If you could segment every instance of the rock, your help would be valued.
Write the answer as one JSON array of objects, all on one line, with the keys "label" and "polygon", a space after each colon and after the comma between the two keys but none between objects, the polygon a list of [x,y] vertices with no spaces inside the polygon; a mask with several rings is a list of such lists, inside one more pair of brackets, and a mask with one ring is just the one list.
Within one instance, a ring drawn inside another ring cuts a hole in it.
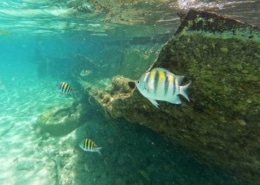
[{"label": "rock", "polygon": [[259,112],[260,108],[259,75],[260,65],[259,61],[260,45],[260,31],[257,27],[211,13],[200,11],[190,10],[182,22],[174,37],[163,46],[158,58],[150,68],[163,67],[176,74],[185,76],[184,85],[191,79],[192,83],[188,91],[191,102],[183,100],[181,106],[171,104],[164,102],[159,102],[160,108],[156,108],[136,90],[132,89],[127,85],[133,80],[120,76],[115,76],[109,86],[103,89],[92,86],[86,90],[101,107],[107,117],[112,118],[125,117],[128,121],[138,123],[164,134],[169,138],[185,146],[198,160],[207,164],[220,167],[239,177],[260,182],[260,133],[260,121]]},{"label": "rock", "polygon": [[78,103],[72,103],[74,104],[68,103],[70,104],[66,103],[58,106],[55,106],[48,109],[38,117],[38,118],[35,125],[36,130],[40,130],[43,135],[43,136],[47,133],[48,133],[53,136],[58,136],[65,135],[69,133],[75,129],[81,124],[84,119],[84,114],[82,111],[82,105]]}]

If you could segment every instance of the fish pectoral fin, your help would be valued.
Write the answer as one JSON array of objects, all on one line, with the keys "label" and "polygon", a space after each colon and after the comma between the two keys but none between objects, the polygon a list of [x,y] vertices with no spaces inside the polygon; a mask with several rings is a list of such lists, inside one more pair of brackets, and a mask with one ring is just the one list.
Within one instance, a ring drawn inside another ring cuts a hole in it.
[{"label": "fish pectoral fin", "polygon": [[156,100],[152,99],[147,99],[157,108],[159,108],[159,105]]}]

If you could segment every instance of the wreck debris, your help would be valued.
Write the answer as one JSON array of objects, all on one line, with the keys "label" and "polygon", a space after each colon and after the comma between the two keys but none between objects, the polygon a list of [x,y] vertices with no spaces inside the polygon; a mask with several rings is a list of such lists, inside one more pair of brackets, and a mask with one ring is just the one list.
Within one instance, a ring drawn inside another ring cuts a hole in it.
[{"label": "wreck debris", "polygon": [[193,82],[189,91],[191,102],[185,102],[180,106],[160,102],[160,109],[156,109],[130,85],[133,80],[118,76],[114,77],[111,84],[102,89],[92,86],[85,89],[92,96],[104,111],[105,115],[110,118],[123,117],[129,121],[138,123],[164,134],[169,138],[182,144],[199,160],[207,164],[221,167],[238,176],[259,182],[260,172],[259,154],[260,138],[259,112],[260,108],[259,75],[260,63],[257,54],[260,50],[259,42],[260,34],[259,28],[212,13],[201,11],[190,10],[173,38],[168,41],[163,47],[158,58],[150,68],[163,67],[177,74],[183,74]]}]

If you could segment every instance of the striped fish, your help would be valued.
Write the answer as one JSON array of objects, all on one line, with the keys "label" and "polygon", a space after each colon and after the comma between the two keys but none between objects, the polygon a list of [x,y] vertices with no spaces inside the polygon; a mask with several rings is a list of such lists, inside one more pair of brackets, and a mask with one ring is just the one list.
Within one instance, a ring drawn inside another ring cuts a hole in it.
[{"label": "striped fish", "polygon": [[60,82],[58,85],[58,89],[61,93],[66,94],[72,94],[73,92],[71,86],[66,82]]},{"label": "striped fish", "polygon": [[88,139],[85,139],[81,141],[79,145],[82,150],[90,152],[96,152],[100,154],[101,155],[100,149],[101,151],[102,147],[98,147],[92,140]]},{"label": "striped fish", "polygon": [[137,88],[141,94],[149,100],[152,104],[158,108],[159,105],[156,100],[159,100],[169,102],[175,104],[181,104],[181,100],[179,96],[180,95],[181,95],[186,98],[187,101],[189,101],[188,95],[186,94],[186,90],[187,90],[191,83],[191,82],[184,86],[180,86],[181,83],[184,77],[185,76],[181,76],[175,75],[167,70],[162,68],[155,68],[151,70],[151,71],[144,74],[140,77],[140,79],[135,82]]}]

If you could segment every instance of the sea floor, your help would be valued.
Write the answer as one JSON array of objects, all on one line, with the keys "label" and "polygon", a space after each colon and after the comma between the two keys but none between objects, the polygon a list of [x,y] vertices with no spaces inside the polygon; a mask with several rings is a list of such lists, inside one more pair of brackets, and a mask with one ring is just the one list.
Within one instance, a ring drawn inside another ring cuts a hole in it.
[{"label": "sea floor", "polygon": [[[61,137],[52,137],[47,134],[41,134],[33,127],[37,118],[46,108],[66,102],[72,102],[73,98],[60,94],[55,87],[57,83],[49,79],[41,80],[35,77],[23,79],[1,79],[0,90],[0,100],[1,104],[0,111],[0,185],[94,185],[199,185],[250,185],[251,183],[233,177],[220,170],[204,166],[200,164],[186,152],[183,148],[168,141],[158,134],[137,124],[131,124],[122,119],[114,120],[109,120],[104,117],[101,112],[97,109],[94,116],[68,135]],[[101,156],[97,153],[85,152],[79,148],[78,143],[85,138],[90,138],[98,145],[102,147]]]}]

